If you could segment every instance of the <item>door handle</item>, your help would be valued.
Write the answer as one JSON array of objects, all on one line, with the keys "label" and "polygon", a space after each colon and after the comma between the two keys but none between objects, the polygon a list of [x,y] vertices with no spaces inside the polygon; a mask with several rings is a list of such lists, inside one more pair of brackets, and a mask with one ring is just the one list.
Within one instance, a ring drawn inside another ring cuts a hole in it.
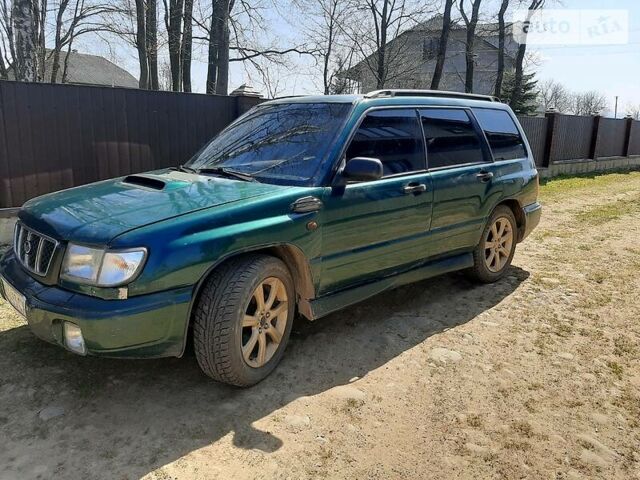
[{"label": "door handle", "polygon": [[424,192],[428,189],[427,188],[425,184],[408,184],[403,187],[403,193],[408,194],[420,193]]},{"label": "door handle", "polygon": [[494,176],[493,172],[481,171],[476,176],[481,182],[486,183],[490,181]]}]

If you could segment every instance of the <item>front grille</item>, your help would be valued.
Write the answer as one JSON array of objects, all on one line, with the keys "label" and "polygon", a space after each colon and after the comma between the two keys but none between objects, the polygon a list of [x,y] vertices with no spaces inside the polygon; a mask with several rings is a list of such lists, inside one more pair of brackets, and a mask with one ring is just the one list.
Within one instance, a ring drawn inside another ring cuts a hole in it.
[{"label": "front grille", "polygon": [[48,237],[29,229],[20,222],[18,222],[15,229],[14,248],[16,256],[20,262],[26,269],[35,274],[41,276],[46,276],[51,265],[58,242]]}]

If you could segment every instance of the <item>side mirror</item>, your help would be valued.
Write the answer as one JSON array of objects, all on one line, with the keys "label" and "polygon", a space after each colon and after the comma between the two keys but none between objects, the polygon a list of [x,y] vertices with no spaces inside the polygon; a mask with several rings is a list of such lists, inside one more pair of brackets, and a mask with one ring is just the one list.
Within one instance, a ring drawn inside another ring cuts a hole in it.
[{"label": "side mirror", "polygon": [[341,174],[344,179],[348,181],[370,181],[382,178],[383,174],[383,167],[381,161],[375,158],[360,157],[356,157],[348,160]]}]

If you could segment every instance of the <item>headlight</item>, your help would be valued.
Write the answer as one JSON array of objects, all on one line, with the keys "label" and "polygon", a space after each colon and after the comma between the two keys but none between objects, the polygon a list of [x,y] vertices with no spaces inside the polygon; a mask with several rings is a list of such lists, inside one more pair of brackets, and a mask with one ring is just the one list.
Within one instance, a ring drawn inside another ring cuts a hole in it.
[{"label": "headlight", "polygon": [[146,256],[146,249],[142,248],[119,251],[112,251],[79,245],[69,244],[64,258],[60,275],[63,279],[79,283],[89,284],[104,287],[110,287],[122,285],[133,280],[140,271]]}]

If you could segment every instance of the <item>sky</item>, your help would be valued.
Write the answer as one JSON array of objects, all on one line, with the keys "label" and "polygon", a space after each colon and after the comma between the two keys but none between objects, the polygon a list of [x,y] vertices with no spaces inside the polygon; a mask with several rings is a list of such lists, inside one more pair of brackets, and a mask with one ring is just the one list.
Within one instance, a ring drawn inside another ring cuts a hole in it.
[{"label": "sky", "polygon": [[[577,92],[596,90],[606,95],[608,104],[607,114],[613,116],[616,95],[618,98],[618,116],[624,116],[626,105],[640,105],[640,0],[610,0],[606,2],[599,0],[547,0],[548,8],[561,9],[622,9],[627,11],[629,24],[628,44],[610,45],[564,45],[560,44],[544,45],[528,45],[528,51],[533,52],[537,64],[533,67],[539,80],[553,79],[563,84],[571,90]],[[290,67],[283,69],[274,69],[276,74],[285,74],[278,95],[295,95],[321,93],[318,83],[319,70],[314,79],[313,62],[309,57],[289,56]],[[280,13],[270,15],[267,11],[266,20],[277,34],[277,43],[281,46],[291,45],[301,41],[294,24],[284,21]],[[131,48],[111,48],[109,52],[95,52],[101,49],[95,42],[86,47],[92,53],[105,53],[136,76],[138,72],[135,51]],[[194,53],[193,76],[194,91],[204,92],[206,77],[206,55],[204,51]],[[251,78],[239,62],[231,64],[230,81],[230,91],[243,83],[248,83],[262,91],[258,78]],[[486,0],[483,4],[487,11],[497,11],[496,0]]]},{"label": "sky", "polygon": [[[624,113],[624,107],[628,104],[640,105],[640,0],[610,0],[606,2],[599,0],[563,0],[562,8],[599,9],[628,9],[629,27],[629,43],[625,45],[592,45],[588,46],[572,45],[559,45],[537,46],[533,48],[541,57],[540,65],[536,68],[539,79],[553,79],[576,91],[598,90],[607,96],[609,113],[613,113],[615,95],[619,96],[619,116]],[[560,8],[559,4],[553,8]]]}]

